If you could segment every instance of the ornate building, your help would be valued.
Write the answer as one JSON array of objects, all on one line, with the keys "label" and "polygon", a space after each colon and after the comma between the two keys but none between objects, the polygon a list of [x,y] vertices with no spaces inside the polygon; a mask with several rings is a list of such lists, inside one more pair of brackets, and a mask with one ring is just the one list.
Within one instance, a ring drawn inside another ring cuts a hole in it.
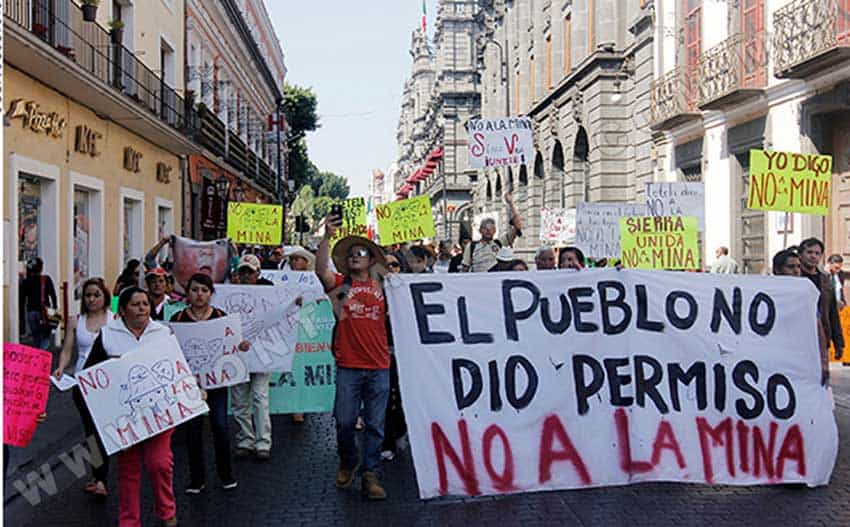
[{"label": "ornate building", "polygon": [[397,197],[425,194],[430,196],[435,215],[439,237],[457,239],[462,225],[468,229],[471,215],[471,189],[477,174],[468,167],[467,157],[466,122],[480,113],[479,77],[477,55],[477,38],[480,28],[477,0],[441,0],[438,8],[433,51],[429,45],[425,33],[421,28],[413,32],[411,47],[413,67],[411,76],[405,84],[397,136],[399,151],[398,165],[399,175],[395,181]]},{"label": "ornate building", "polygon": [[480,0],[483,30],[477,40],[484,71],[481,76],[482,116],[492,118],[523,114],[533,118],[536,154],[533,165],[483,170],[474,187],[475,216],[496,213],[505,228],[507,219],[501,197],[504,191],[511,188],[524,223],[523,236],[515,243],[515,251],[530,260],[539,241],[541,207],[575,207],[578,202],[640,202],[645,184],[652,176],[648,94],[653,73],[653,48],[652,1],[639,0]]},{"label": "ornate building", "polygon": [[[786,243],[790,245],[812,235],[825,240],[827,254],[840,253],[850,263],[850,126],[850,4],[845,0],[657,0],[646,3],[655,8],[657,24],[655,31],[661,52],[656,58],[656,79],[652,85],[651,123],[654,133],[655,169],[658,179],[700,181],[705,183],[706,204],[705,258],[709,263],[717,246],[728,246],[746,273],[769,273],[769,258]],[[750,148],[833,154],[833,183],[831,211],[827,217],[793,213],[786,224],[784,213],[755,211],[747,208]]]}]

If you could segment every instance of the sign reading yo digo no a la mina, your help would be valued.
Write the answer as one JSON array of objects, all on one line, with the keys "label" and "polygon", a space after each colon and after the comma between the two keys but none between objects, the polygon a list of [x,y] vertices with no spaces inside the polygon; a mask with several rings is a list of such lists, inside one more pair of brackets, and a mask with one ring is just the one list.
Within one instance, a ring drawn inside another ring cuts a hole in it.
[{"label": "sign reading yo digo no a la mina", "polygon": [[700,259],[698,243],[698,219],[691,216],[665,216],[661,217],[626,217],[620,219],[622,262],[623,267],[646,269],[692,270],[700,268]]},{"label": "sign reading yo digo no a la mina", "polygon": [[748,198],[748,209],[767,210],[827,215],[829,211],[832,173],[832,157],[828,155],[814,155],[762,150],[750,150],[750,174]]},{"label": "sign reading yo digo no a la mina", "polygon": [[532,120],[528,117],[514,117],[495,119],[471,119],[468,124],[469,163],[471,168],[482,168],[498,166],[529,164],[533,158],[533,127]]},{"label": "sign reading yo digo no a la mina", "polygon": [[387,290],[402,393],[420,496],[493,494],[664,481],[743,485],[801,482],[811,486],[828,484],[837,457],[838,437],[829,391],[822,384],[814,305],[818,292],[804,281],[788,277],[732,276],[614,269],[565,274],[559,272],[453,275],[402,275]]},{"label": "sign reading yo digo no a la mina", "polygon": [[429,195],[425,195],[412,198],[377,206],[376,215],[381,244],[388,245],[426,238],[435,237],[436,231]]},{"label": "sign reading yo digo no a la mina", "polygon": [[234,243],[241,244],[264,245],[280,245],[282,234],[282,206],[276,205],[259,204],[240,202],[228,202],[227,235]]}]

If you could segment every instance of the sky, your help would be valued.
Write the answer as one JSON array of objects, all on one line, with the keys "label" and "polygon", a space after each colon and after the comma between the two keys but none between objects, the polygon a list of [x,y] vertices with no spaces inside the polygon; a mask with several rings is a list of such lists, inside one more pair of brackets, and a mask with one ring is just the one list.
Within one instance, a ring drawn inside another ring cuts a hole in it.
[{"label": "sky", "polygon": [[[317,95],[320,129],[307,135],[309,157],[320,168],[348,178],[352,196],[366,195],[372,170],[376,168],[386,171],[397,155],[395,135],[399,117],[403,84],[411,70],[410,44],[412,31],[421,24],[422,0],[264,0],[283,49],[288,83],[312,88]],[[428,34],[432,36],[437,0],[427,0]]]}]

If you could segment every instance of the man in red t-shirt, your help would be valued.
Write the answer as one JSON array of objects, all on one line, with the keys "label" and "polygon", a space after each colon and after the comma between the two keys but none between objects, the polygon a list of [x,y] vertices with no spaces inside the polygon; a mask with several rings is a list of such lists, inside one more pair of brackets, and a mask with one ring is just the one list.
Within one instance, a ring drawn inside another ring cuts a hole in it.
[{"label": "man in red t-shirt", "polygon": [[329,268],[330,242],[341,223],[341,217],[329,216],[325,221],[325,235],[319,247],[316,259],[316,272],[332,300],[337,321],[333,343],[333,351],[337,366],[334,416],[336,420],[338,451],[340,462],[336,483],[339,488],[348,487],[353,481],[359,457],[355,439],[355,426],[362,403],[365,423],[364,440],[364,459],[361,469],[363,494],[370,499],[378,500],[387,498],[379,479],[380,451],[384,436],[385,415],[390,388],[389,368],[390,364],[387,329],[387,307],[381,283],[371,272],[378,266],[382,268],[385,260],[382,249],[366,238],[349,236],[337,242],[333,250],[334,264],[339,273],[332,272]]}]

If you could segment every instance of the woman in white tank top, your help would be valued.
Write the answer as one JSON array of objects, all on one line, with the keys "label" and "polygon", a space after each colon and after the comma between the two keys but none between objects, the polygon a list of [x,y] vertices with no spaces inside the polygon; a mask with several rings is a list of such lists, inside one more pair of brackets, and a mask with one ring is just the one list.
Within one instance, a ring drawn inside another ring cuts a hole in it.
[{"label": "woman in white tank top", "polygon": [[[81,370],[101,329],[112,317],[110,307],[110,294],[102,278],[90,278],[83,283],[82,288],[83,296],[81,300],[80,315],[76,320],[71,320],[66,328],[65,337],[57,369],[52,373],[56,379],[61,378],[70,362],[73,350],[77,349],[77,359],[74,371],[75,375]],[[103,499],[107,496],[106,484],[108,473],[108,458],[98,436],[98,445],[103,463],[98,467],[93,467],[93,478],[85,487],[86,492],[93,494],[98,498]],[[74,387],[73,400],[82,418],[86,436],[98,435],[78,388]]]}]

